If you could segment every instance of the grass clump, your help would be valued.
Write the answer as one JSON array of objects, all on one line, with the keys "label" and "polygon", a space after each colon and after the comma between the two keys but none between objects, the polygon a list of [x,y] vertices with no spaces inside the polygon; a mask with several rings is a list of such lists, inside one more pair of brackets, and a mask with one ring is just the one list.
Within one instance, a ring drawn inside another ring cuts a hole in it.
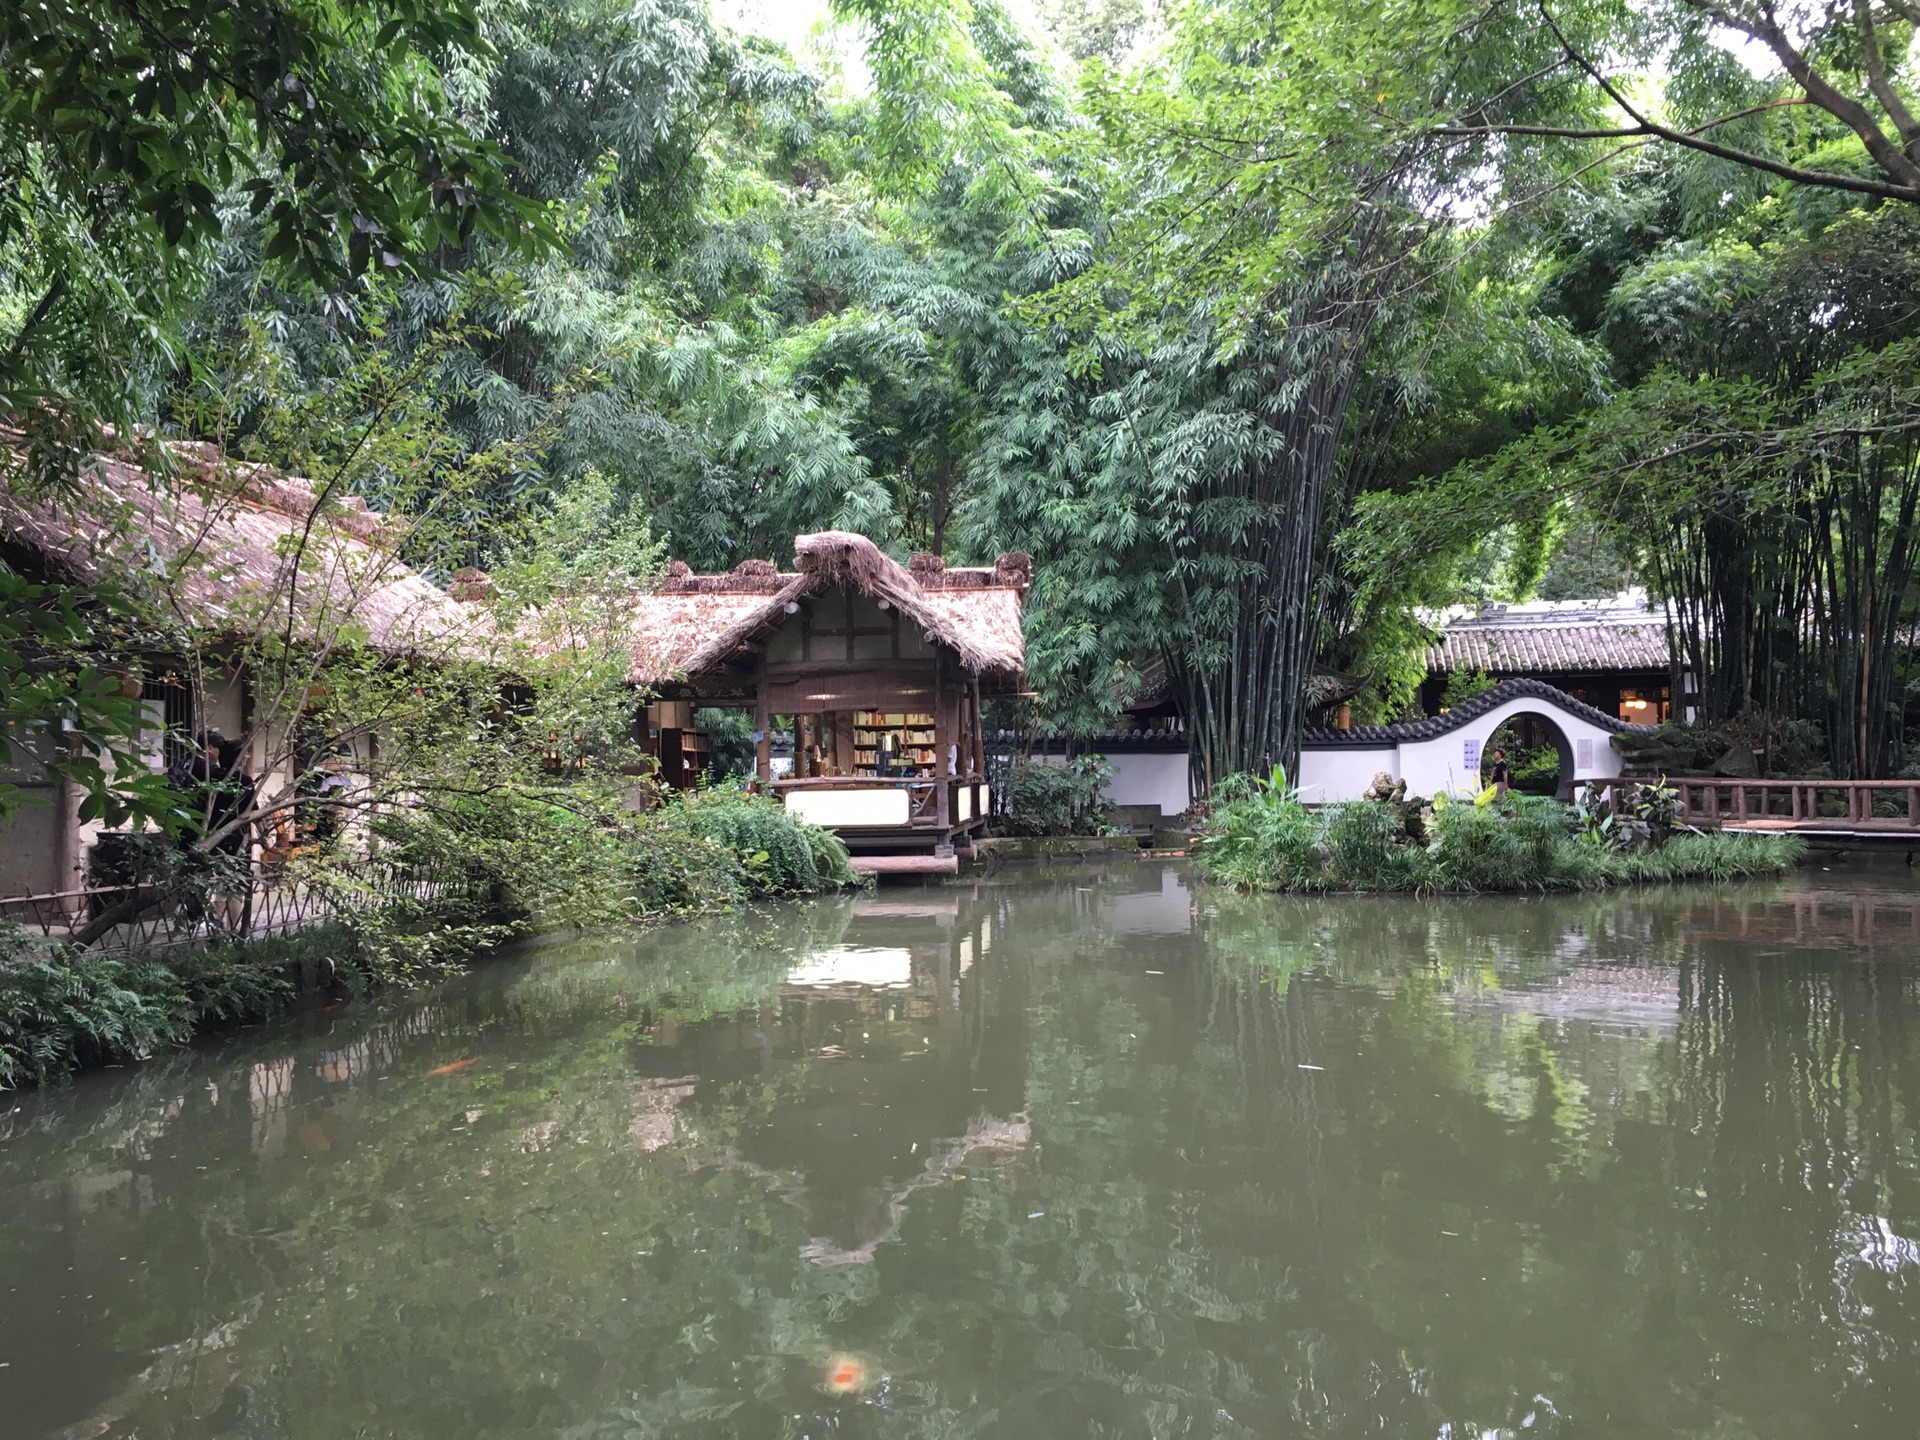
[{"label": "grass clump", "polygon": [[1489,793],[1475,799],[1440,797],[1432,804],[1365,801],[1309,808],[1277,773],[1264,781],[1240,776],[1222,787],[1195,848],[1196,866],[1209,879],[1246,890],[1468,893],[1568,890],[1657,881],[1738,879],[1783,874],[1801,859],[1805,846],[1797,837],[1672,832],[1665,789],[1651,786],[1621,814],[1583,812],[1545,797],[1511,793],[1498,801]]}]

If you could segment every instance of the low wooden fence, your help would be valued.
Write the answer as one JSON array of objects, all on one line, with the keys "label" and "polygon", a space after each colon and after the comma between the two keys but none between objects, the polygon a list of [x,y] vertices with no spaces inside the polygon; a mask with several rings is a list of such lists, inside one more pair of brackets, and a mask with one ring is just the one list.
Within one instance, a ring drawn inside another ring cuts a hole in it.
[{"label": "low wooden fence", "polygon": [[13,922],[51,941],[69,941],[85,933],[98,918],[132,903],[129,915],[90,941],[90,948],[113,951],[136,951],[283,935],[356,912],[404,902],[435,906],[474,898],[473,880],[459,871],[401,869],[372,865],[354,888],[321,887],[285,876],[256,876],[247,895],[183,894],[174,889],[137,885],[109,886],[0,898],[0,920]]},{"label": "low wooden fence", "polygon": [[[1824,822],[1840,827],[1882,830],[1920,829],[1920,783],[1912,780],[1752,779],[1696,778],[1669,778],[1664,782],[1678,792],[1681,812],[1690,824],[1708,827],[1762,821],[1788,822],[1814,828]],[[1628,789],[1648,782],[1634,778],[1581,782],[1584,789],[1603,792]]]}]

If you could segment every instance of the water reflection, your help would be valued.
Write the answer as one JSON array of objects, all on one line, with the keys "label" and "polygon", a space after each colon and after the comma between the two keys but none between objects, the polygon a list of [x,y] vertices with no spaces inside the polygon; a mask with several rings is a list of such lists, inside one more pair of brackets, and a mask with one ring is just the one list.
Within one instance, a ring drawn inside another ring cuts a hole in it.
[{"label": "water reflection", "polygon": [[1812,874],[1776,888],[1503,901],[1270,900],[1198,891],[1173,867],[999,877],[534,950],[423,997],[329,1010],[15,1103],[0,1121],[0,1431],[25,1436],[872,1436],[1911,1435],[1920,1395],[1920,1165],[1915,1136],[1920,900],[1904,870]]}]

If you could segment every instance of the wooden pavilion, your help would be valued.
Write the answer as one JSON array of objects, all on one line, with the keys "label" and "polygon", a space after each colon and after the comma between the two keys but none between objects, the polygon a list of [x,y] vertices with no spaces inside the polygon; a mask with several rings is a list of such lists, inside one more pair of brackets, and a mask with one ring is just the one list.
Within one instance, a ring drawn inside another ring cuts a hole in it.
[{"label": "wooden pavilion", "polygon": [[[992,567],[949,567],[937,556],[917,555],[903,567],[861,534],[825,532],[797,538],[792,572],[752,559],[724,575],[696,575],[681,561],[670,565],[658,589],[635,600],[630,682],[658,695],[647,737],[669,778],[687,773],[702,741],[689,724],[692,705],[751,708],[759,784],[783,798],[788,810],[840,833],[863,869],[946,870],[983,826],[990,807],[981,719],[982,699],[1019,693],[1025,681],[1021,607],[1032,569],[1025,554],[1002,554]],[[775,726],[791,729],[791,766],[775,773]]]}]

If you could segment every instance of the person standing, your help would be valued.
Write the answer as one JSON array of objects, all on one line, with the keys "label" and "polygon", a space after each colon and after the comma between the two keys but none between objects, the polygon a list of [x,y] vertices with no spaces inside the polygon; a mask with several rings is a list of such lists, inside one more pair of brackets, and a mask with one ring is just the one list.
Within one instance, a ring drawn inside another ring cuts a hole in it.
[{"label": "person standing", "polygon": [[1510,771],[1504,748],[1497,748],[1493,751],[1490,781],[1496,791],[1496,798],[1503,799],[1507,796],[1510,783]]}]

